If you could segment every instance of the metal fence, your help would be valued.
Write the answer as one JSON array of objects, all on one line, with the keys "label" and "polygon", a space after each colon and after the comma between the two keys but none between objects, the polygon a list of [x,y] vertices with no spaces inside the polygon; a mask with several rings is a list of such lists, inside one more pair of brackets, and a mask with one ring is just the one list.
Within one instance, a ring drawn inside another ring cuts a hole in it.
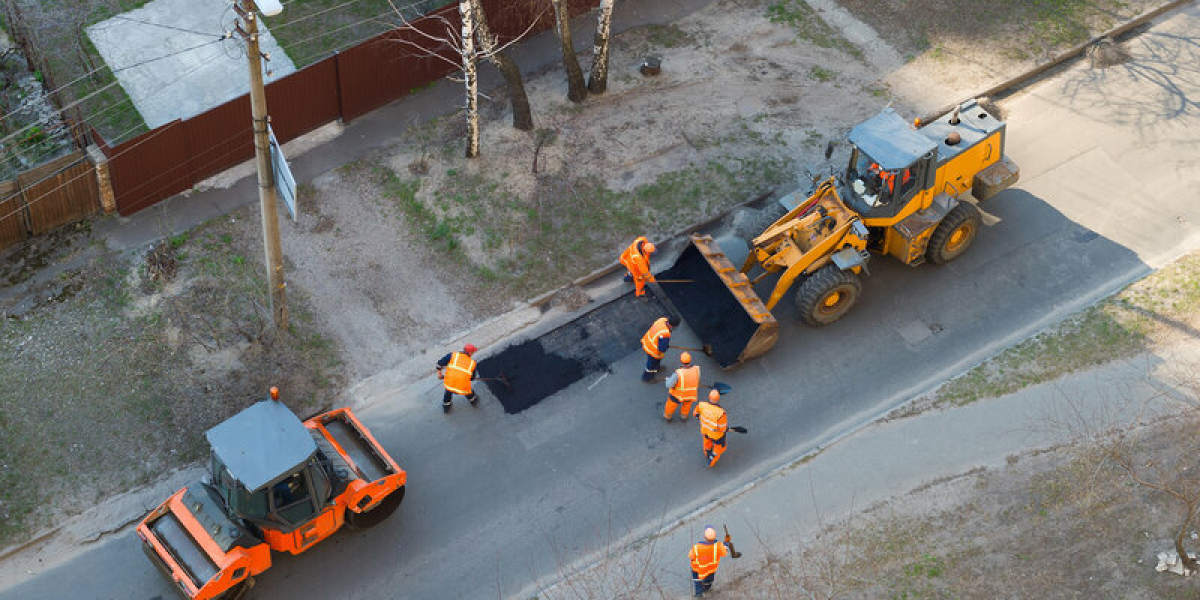
[{"label": "metal fence", "polygon": [[[456,61],[456,54],[448,44],[433,48],[419,32],[438,34],[461,29],[456,3],[439,9],[410,23],[410,27],[390,31],[266,85],[273,130],[283,143],[339,118],[345,123],[400,98],[451,73],[455,68],[437,55]],[[188,189],[204,179],[253,157],[253,140],[248,96],[243,96],[187,120],[177,120],[111,147],[97,138],[108,160],[117,210],[126,216]],[[504,41],[547,30],[554,24],[554,15],[547,0],[483,0],[483,5],[493,31]],[[569,0],[573,16],[581,14],[596,6],[599,0]],[[403,41],[419,43],[419,49]]]}]

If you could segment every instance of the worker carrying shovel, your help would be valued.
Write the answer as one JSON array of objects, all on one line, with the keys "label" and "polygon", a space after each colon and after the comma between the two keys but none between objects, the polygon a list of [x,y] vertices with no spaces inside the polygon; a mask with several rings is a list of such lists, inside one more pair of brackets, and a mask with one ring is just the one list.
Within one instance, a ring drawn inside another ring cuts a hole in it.
[{"label": "worker carrying shovel", "polygon": [[650,266],[650,257],[656,250],[653,244],[644,236],[639,236],[622,253],[619,258],[619,262],[628,270],[624,280],[633,282],[635,286],[635,295],[640,298],[645,296],[645,284],[655,281]]},{"label": "worker carrying shovel", "polygon": [[717,542],[717,532],[713,526],[706,526],[703,533],[704,540],[692,545],[689,555],[695,597],[701,597],[712,587],[721,558],[727,555],[737,558],[741,556],[733,547],[732,541],[727,529],[724,542]]},{"label": "worker carrying shovel", "polygon": [[651,382],[658,374],[661,362],[670,346],[671,331],[680,323],[678,317],[661,317],[655,321],[643,336],[641,341],[642,347],[647,357],[645,369],[642,378],[642,382]]},{"label": "worker carrying shovel", "polygon": [[462,352],[453,352],[446,355],[437,362],[436,371],[439,379],[443,380],[445,390],[442,405],[444,413],[450,413],[452,406],[452,399],[455,394],[464,396],[472,406],[478,406],[478,396],[473,392],[472,381],[477,378],[476,363],[472,357],[479,348],[469,343],[464,346]]},{"label": "worker carrying shovel", "polygon": [[709,393],[707,402],[702,401],[697,404],[694,414],[698,416],[703,440],[703,451],[705,456],[709,461],[709,468],[714,467],[726,449],[726,436],[728,428],[727,414],[724,408],[719,405],[721,394],[714,388]]},{"label": "worker carrying shovel", "polygon": [[680,357],[681,365],[665,382],[668,392],[668,397],[665,404],[663,417],[665,421],[672,422],[676,409],[681,407],[680,416],[683,421],[688,420],[693,404],[697,398],[697,393],[700,386],[700,368],[691,364],[691,353],[683,352]]}]

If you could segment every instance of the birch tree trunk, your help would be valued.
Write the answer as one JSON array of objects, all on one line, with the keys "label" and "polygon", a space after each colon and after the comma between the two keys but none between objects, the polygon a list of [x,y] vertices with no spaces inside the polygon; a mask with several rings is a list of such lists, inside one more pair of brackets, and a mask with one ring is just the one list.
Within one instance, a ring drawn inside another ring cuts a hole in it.
[{"label": "birch tree trunk", "polygon": [[475,24],[482,49],[485,55],[498,69],[505,79],[508,89],[513,117],[513,127],[518,130],[529,131],[533,129],[533,123],[530,106],[519,67],[506,52],[497,50],[497,42],[488,25],[480,0],[470,0],[474,10],[475,18]]},{"label": "birch tree trunk", "polygon": [[473,158],[479,155],[480,136],[479,127],[477,61],[474,37],[474,28],[472,4],[471,0],[459,0],[459,11],[462,24],[461,36],[463,69],[466,92],[467,142],[465,154],[466,158]]},{"label": "birch tree trunk", "polygon": [[594,94],[601,94],[605,92],[607,84],[608,63],[610,46],[610,37],[612,16],[615,0],[601,0],[598,9],[598,20],[594,38],[593,58],[590,75],[588,82],[588,91]]},{"label": "birch tree trunk", "polygon": [[551,0],[554,9],[558,36],[560,40],[564,66],[567,74],[568,86],[568,99],[572,102],[578,103],[583,101],[587,94],[583,73],[573,48],[573,42],[569,24],[570,16],[568,0]]}]

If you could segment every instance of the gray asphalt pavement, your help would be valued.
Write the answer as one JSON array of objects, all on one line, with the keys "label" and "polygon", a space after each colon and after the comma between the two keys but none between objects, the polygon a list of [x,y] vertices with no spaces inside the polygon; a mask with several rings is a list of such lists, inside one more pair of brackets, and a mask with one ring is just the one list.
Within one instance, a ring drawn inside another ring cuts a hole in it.
[{"label": "gray asphalt pavement", "polygon": [[[661,423],[662,388],[638,382],[641,357],[631,354],[603,379],[589,378],[519,415],[506,415],[494,400],[441,415],[436,380],[425,381],[373,400],[360,415],[409,473],[409,494],[397,514],[370,532],[340,533],[301,557],[280,557],[253,592],[252,598],[512,598],[534,581],[553,577],[566,565],[585,566],[600,552],[691,514],[813,449],[831,442],[950,376],[1200,245],[1200,171],[1196,167],[1200,61],[1183,57],[1196,52],[1200,10],[1193,4],[1133,41],[1134,61],[1101,73],[1076,67],[1042,83],[1008,104],[1009,155],[1023,167],[1022,182],[984,205],[1001,222],[982,231],[970,253],[948,266],[910,268],[885,260],[874,261],[861,304],[842,322],[818,331],[801,327],[787,302],[776,312],[782,325],[779,345],[767,356],[719,378],[735,386],[727,401],[732,422],[749,426],[753,434],[735,438],[717,469],[705,468],[695,424]],[[139,552],[133,533],[120,533],[69,562],[1,592],[2,599],[115,598],[167,598],[171,590]],[[908,477],[876,477],[868,468],[828,480],[878,491],[938,472],[939,466],[907,463]],[[927,429],[945,447],[974,442],[979,429]],[[764,504],[793,502],[787,491]],[[1006,413],[988,414],[1001,431]],[[701,361],[709,380],[716,367]]]}]

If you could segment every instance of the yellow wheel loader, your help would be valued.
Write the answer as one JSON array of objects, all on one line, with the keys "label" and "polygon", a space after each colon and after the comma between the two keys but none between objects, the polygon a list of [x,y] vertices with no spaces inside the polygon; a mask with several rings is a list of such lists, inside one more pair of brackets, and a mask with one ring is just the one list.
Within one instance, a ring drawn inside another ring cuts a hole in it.
[{"label": "yellow wheel loader", "polygon": [[[692,234],[692,244],[664,277],[692,278],[696,282],[672,287],[672,298],[697,334],[714,348],[714,357],[728,369],[768,351],[777,339],[778,325],[771,311],[792,288],[800,319],[814,328],[834,323],[848,312],[861,294],[861,277],[872,254],[889,255],[912,267],[923,263],[946,264],[964,253],[975,239],[983,218],[975,203],[990,198],[1018,181],[1019,167],[1004,155],[1006,126],[972,99],[928,124],[910,124],[889,108],[852,129],[849,136],[851,151],[846,171],[829,176],[810,195],[789,194],[762,212],[748,235],[749,252],[739,269],[710,235]],[[779,275],[764,303],[753,286],[773,275]]]}]

